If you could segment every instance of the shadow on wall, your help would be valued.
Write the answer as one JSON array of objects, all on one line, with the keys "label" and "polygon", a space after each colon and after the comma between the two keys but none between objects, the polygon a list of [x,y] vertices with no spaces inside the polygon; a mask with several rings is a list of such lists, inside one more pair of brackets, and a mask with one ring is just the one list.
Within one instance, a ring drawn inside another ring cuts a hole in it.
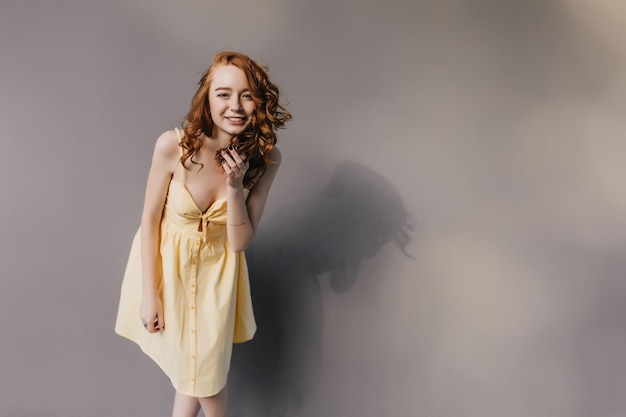
[{"label": "shadow on wall", "polygon": [[320,287],[317,277],[323,273],[330,273],[330,286],[337,293],[348,291],[356,282],[361,261],[376,254],[386,242],[394,241],[406,255],[406,246],[410,241],[409,233],[413,228],[412,219],[405,209],[401,198],[384,178],[369,168],[354,162],[342,162],[336,168],[326,189],[308,199],[282,209],[259,230],[252,245],[246,252],[250,273],[253,299],[258,330],[253,341],[235,346],[229,379],[230,415],[239,417],[294,416],[315,396],[322,362],[322,337],[323,317]]}]

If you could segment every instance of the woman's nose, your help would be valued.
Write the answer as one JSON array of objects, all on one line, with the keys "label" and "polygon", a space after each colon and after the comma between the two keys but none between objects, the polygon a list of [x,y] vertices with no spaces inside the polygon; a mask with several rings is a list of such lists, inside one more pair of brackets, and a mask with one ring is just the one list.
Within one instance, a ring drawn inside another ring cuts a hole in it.
[{"label": "woman's nose", "polygon": [[240,99],[235,97],[231,101],[231,105],[230,103],[231,109],[236,110],[238,111],[242,109],[241,103]]}]

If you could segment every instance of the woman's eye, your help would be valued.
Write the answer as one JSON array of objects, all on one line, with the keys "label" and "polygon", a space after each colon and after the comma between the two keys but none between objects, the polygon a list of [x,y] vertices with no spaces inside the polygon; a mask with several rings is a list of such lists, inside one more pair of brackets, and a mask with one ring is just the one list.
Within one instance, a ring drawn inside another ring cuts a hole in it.
[{"label": "woman's eye", "polygon": [[220,93],[216,96],[219,97],[227,97],[229,96],[225,93]]},{"label": "woman's eye", "polygon": [[244,94],[242,97],[245,99],[251,100],[253,99],[252,95],[248,94]]}]

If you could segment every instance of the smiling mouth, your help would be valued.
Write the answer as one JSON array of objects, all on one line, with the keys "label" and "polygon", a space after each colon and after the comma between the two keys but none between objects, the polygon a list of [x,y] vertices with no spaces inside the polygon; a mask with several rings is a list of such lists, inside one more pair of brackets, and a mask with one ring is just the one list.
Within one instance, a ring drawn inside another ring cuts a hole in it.
[{"label": "smiling mouth", "polygon": [[228,120],[235,122],[242,122],[248,119],[244,117],[224,117]]}]

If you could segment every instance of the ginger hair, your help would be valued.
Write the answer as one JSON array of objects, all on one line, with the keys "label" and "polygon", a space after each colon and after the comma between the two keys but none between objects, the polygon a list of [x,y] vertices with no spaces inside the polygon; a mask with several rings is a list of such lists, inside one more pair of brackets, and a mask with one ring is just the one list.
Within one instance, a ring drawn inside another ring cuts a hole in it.
[{"label": "ginger hair", "polygon": [[[184,136],[179,145],[184,149],[180,160],[182,164],[189,158],[193,164],[193,156],[197,154],[202,145],[202,134],[210,137],[213,133],[214,124],[210,114],[209,101],[209,93],[214,71],[218,67],[224,65],[234,65],[243,71],[247,79],[255,104],[255,108],[249,126],[243,133],[232,139],[230,145],[235,146],[240,154],[244,154],[250,165],[243,181],[245,187],[250,189],[265,172],[267,165],[274,162],[268,158],[269,152],[273,149],[277,141],[276,130],[283,127],[285,123],[292,118],[290,112],[279,103],[280,91],[278,87],[269,80],[268,71],[250,58],[242,53],[227,51],[219,53],[215,56],[212,64],[204,73],[199,82],[199,86],[192,99],[190,108],[183,123]],[[221,157],[219,149],[215,156],[216,163],[221,166]]]}]

